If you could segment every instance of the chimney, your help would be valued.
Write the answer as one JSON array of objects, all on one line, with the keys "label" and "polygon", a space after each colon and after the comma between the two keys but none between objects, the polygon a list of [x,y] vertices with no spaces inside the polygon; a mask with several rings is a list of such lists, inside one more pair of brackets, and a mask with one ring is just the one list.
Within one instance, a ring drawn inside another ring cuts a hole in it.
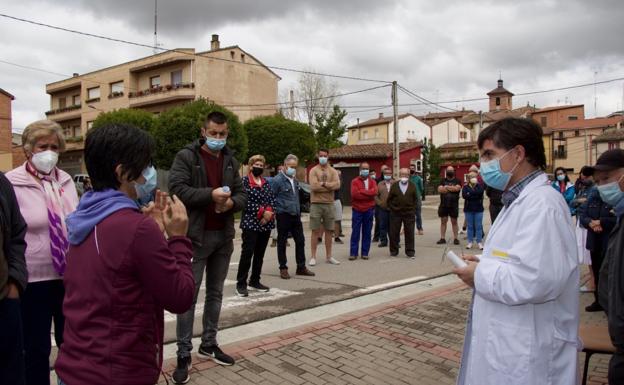
[{"label": "chimney", "polygon": [[379,119],[380,119],[384,118],[384,114],[385,113],[381,112],[379,114]]},{"label": "chimney", "polygon": [[498,88],[502,88],[503,86],[503,81],[504,80],[500,79],[498,81]]},{"label": "chimney", "polygon": [[78,77],[79,75],[79,73],[73,73],[73,77]]},{"label": "chimney", "polygon": [[212,35],[211,46],[211,51],[219,50],[220,48],[219,34],[214,34]]}]

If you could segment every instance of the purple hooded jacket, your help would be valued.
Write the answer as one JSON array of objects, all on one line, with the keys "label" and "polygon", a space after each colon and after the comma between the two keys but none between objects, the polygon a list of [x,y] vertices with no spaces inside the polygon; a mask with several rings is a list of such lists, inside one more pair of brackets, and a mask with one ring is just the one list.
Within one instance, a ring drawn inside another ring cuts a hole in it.
[{"label": "purple hooded jacket", "polygon": [[173,237],[166,241],[154,220],[139,212],[132,201],[116,190],[85,194],[76,211],[67,221],[71,245],[67,254],[67,267],[64,279],[66,293],[63,310],[66,319],[63,343],[55,367],[57,374],[67,385],[92,384],[125,384],[140,385],[157,383],[162,364],[164,309],[176,313],[183,313],[191,307],[195,288],[191,267],[192,245],[187,237]]}]

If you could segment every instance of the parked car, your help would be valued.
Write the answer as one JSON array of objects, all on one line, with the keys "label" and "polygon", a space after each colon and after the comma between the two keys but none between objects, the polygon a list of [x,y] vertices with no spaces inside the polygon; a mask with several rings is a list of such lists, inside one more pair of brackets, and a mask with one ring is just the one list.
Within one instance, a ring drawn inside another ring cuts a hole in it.
[{"label": "parked car", "polygon": [[88,178],[88,174],[76,174],[73,176],[73,180],[75,184],[78,194],[81,195],[84,193],[84,182],[85,178]]},{"label": "parked car", "polygon": [[310,195],[311,191],[310,186],[309,184],[303,182],[299,182],[299,197],[301,209],[302,212],[306,212],[309,213],[310,209]]}]

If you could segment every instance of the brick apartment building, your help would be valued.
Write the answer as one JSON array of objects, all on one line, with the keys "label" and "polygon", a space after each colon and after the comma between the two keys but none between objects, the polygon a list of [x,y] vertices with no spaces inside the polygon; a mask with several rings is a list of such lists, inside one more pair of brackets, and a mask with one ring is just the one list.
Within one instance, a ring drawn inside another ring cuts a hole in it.
[{"label": "brick apartment building", "polygon": [[10,170],[13,168],[12,153],[12,101],[14,100],[14,96],[0,88],[0,171],[5,172]]}]

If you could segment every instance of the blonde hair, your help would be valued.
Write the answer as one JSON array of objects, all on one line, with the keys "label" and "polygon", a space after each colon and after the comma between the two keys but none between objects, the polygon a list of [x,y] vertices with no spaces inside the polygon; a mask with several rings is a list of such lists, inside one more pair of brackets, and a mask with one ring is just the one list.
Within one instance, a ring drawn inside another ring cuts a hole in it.
[{"label": "blonde hair", "polygon": [[35,121],[27,126],[22,133],[22,145],[25,151],[31,151],[38,141],[42,138],[47,137],[55,134],[59,143],[59,151],[62,152],[65,150],[65,141],[61,126],[57,122],[45,119],[43,120]]},{"label": "blonde hair", "polygon": [[266,161],[264,156],[260,155],[254,155],[249,158],[248,163],[249,167],[252,167],[255,162],[260,161],[262,162],[265,167],[266,165]]}]

